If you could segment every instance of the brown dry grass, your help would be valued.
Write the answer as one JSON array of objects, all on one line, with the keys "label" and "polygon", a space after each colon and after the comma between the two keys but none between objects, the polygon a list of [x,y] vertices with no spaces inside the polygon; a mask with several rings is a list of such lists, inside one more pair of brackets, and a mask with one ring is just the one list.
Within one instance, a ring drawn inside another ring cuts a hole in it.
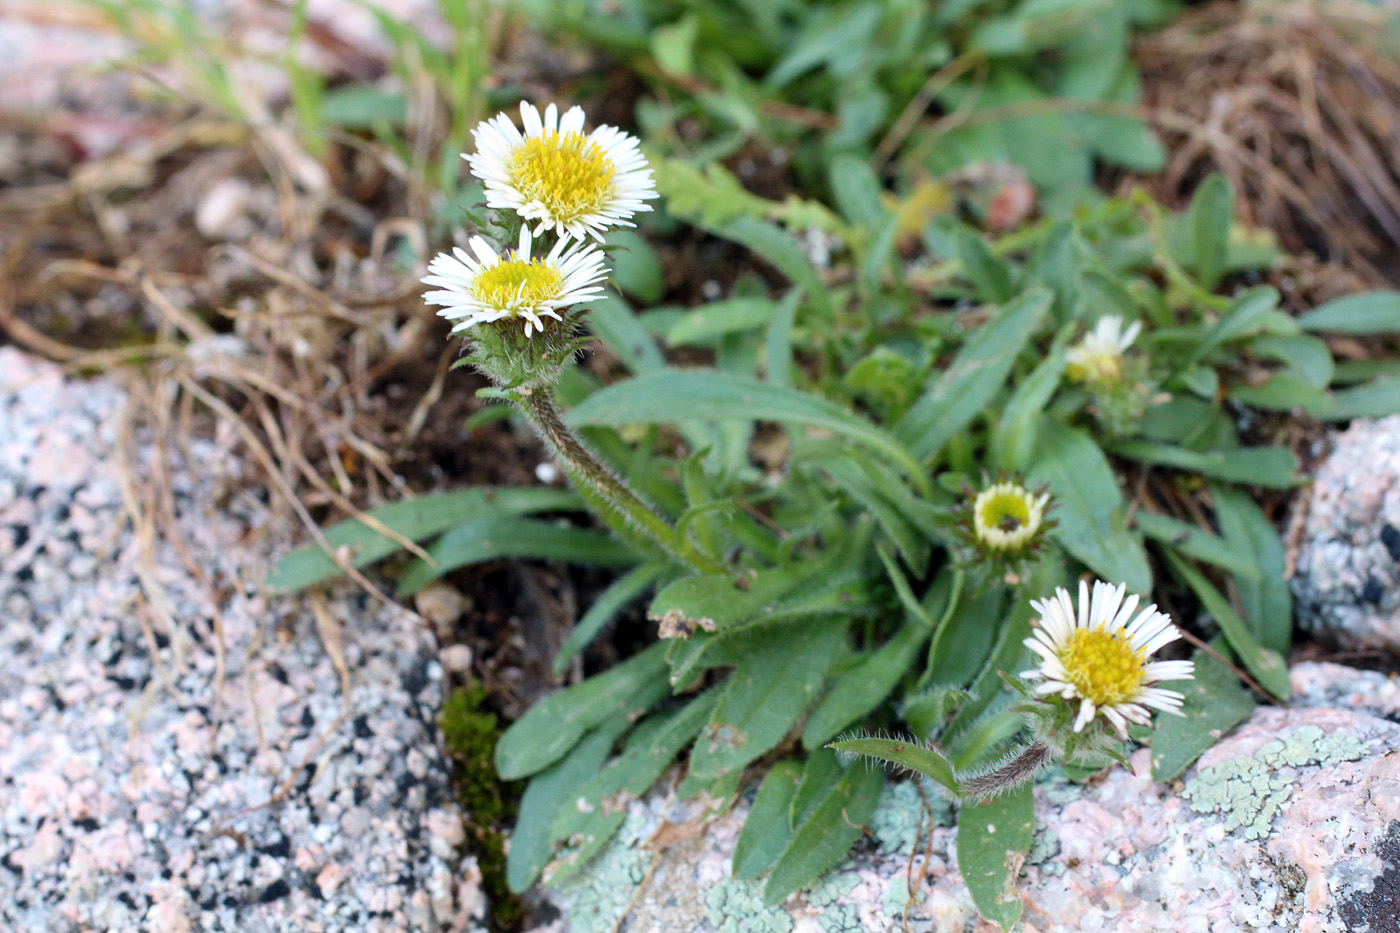
[{"label": "brown dry grass", "polygon": [[1139,38],[1134,51],[1144,78],[1145,107],[1171,153],[1166,170],[1157,176],[1133,179],[1165,203],[1183,205],[1198,179],[1214,171],[1225,173],[1239,193],[1243,221],[1275,230],[1288,252],[1312,251],[1328,262],[1346,265],[1371,284],[1400,281],[1400,174],[1393,157],[1400,135],[1400,49],[1381,46],[1394,12],[1369,4],[1340,0],[1322,5],[1302,0],[1264,0],[1248,3],[1220,2],[1189,12],[1163,31]]}]

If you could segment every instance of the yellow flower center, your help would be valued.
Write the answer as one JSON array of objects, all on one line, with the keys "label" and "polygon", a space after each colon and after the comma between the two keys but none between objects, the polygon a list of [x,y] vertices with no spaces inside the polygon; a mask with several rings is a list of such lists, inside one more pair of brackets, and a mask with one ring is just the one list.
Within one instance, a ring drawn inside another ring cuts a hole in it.
[{"label": "yellow flower center", "polygon": [[554,218],[567,224],[603,206],[611,195],[615,170],[614,163],[599,146],[577,132],[561,133],[548,131],[529,138],[515,151],[510,170],[512,184],[528,198],[542,204]]},{"label": "yellow flower center", "polygon": [[1094,629],[1075,629],[1061,648],[1058,656],[1068,675],[1069,680],[1081,695],[1098,706],[1115,704],[1130,698],[1141,684],[1145,676],[1144,654],[1134,650],[1121,631],[1110,632],[1102,626]]},{"label": "yellow flower center", "polygon": [[503,308],[521,305],[534,306],[541,302],[558,297],[562,289],[563,276],[555,267],[537,259],[528,262],[511,258],[481,272],[476,278],[474,289],[476,298],[490,307]]},{"label": "yellow flower center", "polygon": [[1030,511],[1024,494],[1010,492],[996,494],[984,502],[979,518],[984,526],[1009,533],[1016,531],[1030,521]]},{"label": "yellow flower center", "polygon": [[1122,375],[1122,355],[1114,349],[1096,349],[1084,348],[1070,359],[1066,371],[1069,378],[1074,381],[1099,385],[1110,385],[1119,381]]}]

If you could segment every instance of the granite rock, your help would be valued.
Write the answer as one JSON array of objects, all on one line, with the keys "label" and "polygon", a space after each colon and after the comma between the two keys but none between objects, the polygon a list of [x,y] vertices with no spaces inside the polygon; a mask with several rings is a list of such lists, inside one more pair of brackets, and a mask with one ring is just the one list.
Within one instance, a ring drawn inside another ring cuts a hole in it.
[{"label": "granite rock", "polygon": [[[1179,781],[1160,785],[1151,781],[1146,750],[1133,755],[1131,768],[1115,768],[1082,785],[1054,775],[1036,784],[1036,836],[1019,883],[1025,933],[1072,931],[1198,931],[1202,933],[1400,931],[1400,684],[1381,675],[1327,664],[1304,663],[1291,672],[1297,698],[1288,708],[1262,708],[1214,747]],[[870,831],[850,858],[809,889],[772,908],[762,905],[761,884],[732,879],[729,859],[747,807],[742,804],[701,831],[677,832],[674,824],[686,825],[690,807],[663,793],[632,803],[622,833],[588,870],[548,892],[564,915],[539,933],[665,933],[676,930],[716,933],[992,932],[997,927],[980,920],[958,872],[949,810],[941,799],[906,781],[888,784]],[[646,844],[659,833],[681,841],[657,852]]]},{"label": "granite rock", "polygon": [[1335,437],[1333,450],[1320,467],[1306,503],[1293,586],[1299,621],[1304,628],[1348,648],[1377,648],[1400,653],[1400,415],[1382,419],[1357,421]]},{"label": "granite rock", "polygon": [[132,528],[143,486],[127,479],[164,476],[150,444],[118,444],[125,394],[112,380],[66,380],[55,366],[0,347],[0,701],[0,930],[76,933],[80,931],[307,931],[474,930],[485,910],[474,866],[461,855],[463,817],[451,800],[448,764],[435,743],[442,679],[430,626],[408,611],[375,604],[347,585],[318,601],[269,597],[261,588],[270,556],[281,547],[235,456],[214,441],[193,441],[193,465],[175,459],[167,483],[176,521],[153,536]]}]

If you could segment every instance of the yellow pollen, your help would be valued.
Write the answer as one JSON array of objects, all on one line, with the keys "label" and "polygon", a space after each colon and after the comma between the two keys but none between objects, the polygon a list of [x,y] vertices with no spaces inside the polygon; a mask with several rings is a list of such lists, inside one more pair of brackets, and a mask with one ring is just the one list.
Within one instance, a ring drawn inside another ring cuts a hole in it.
[{"label": "yellow pollen", "polygon": [[502,308],[520,305],[532,306],[559,296],[563,282],[562,274],[555,267],[537,259],[528,262],[511,258],[483,271],[477,276],[474,286],[475,297],[489,307]]},{"label": "yellow pollen", "polygon": [[515,151],[510,168],[510,182],[528,199],[541,203],[554,218],[567,224],[605,205],[612,193],[615,165],[599,146],[577,132],[561,134],[556,131],[547,131],[540,135],[528,138]]},{"label": "yellow pollen", "polygon": [[1144,654],[1134,650],[1121,631],[1108,632],[1103,625],[1094,629],[1075,629],[1057,654],[1068,675],[1068,679],[1082,696],[1099,706],[1111,705],[1129,699],[1143,682],[1145,671]]},{"label": "yellow pollen", "polygon": [[997,493],[985,502],[978,517],[985,527],[994,528],[1009,533],[1014,532],[1030,522],[1030,512],[1025,495],[1017,493]]}]

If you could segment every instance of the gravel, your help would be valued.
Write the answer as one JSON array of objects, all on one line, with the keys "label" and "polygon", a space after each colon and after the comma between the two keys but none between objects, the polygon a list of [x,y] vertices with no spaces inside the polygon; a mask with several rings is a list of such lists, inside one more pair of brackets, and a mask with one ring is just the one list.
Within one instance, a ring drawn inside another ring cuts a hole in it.
[{"label": "gravel", "polygon": [[125,393],[111,380],[66,380],[55,366],[0,347],[0,620],[0,906],[0,931],[307,932],[474,930],[483,922],[486,907],[473,861],[462,854],[463,818],[451,799],[448,764],[435,741],[443,677],[431,628],[416,614],[377,604],[346,585],[320,600],[268,597],[260,583],[280,546],[236,456],[214,442],[194,441],[191,463],[175,462],[168,481],[177,520],[154,535],[136,532],[131,516],[148,514],[140,480],[161,476],[151,445],[137,442],[129,471],[118,456]]}]

